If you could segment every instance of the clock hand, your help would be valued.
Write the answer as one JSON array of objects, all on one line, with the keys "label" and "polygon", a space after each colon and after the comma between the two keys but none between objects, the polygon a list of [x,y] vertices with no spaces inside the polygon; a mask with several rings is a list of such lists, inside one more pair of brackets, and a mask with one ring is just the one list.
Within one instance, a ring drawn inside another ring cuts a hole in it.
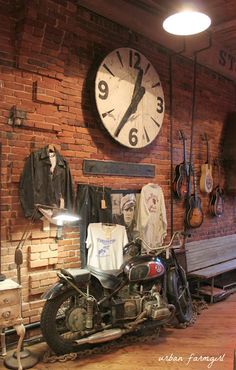
[{"label": "clock hand", "polygon": [[132,101],[140,88],[142,83],[143,74],[143,70],[141,69],[140,68],[135,82],[135,86],[134,88],[132,97],[131,102],[132,104]]},{"label": "clock hand", "polygon": [[129,119],[129,118],[132,114],[136,112],[138,105],[142,98],[145,93],[145,88],[141,86],[136,93],[132,98],[131,102],[124,115],[115,131],[114,135],[116,138],[119,134],[121,130]]},{"label": "clock hand", "polygon": [[146,89],[142,86],[141,86],[138,91],[134,98],[133,103],[133,109],[132,114],[136,112],[137,110],[138,105],[142,98],[145,93]]}]

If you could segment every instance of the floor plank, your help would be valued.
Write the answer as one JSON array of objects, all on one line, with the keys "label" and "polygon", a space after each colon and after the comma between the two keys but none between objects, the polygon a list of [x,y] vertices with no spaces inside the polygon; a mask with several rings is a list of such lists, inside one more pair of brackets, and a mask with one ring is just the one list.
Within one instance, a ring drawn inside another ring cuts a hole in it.
[{"label": "floor plank", "polygon": [[[183,329],[165,327],[161,331],[160,336],[150,343],[141,344],[134,344],[114,351],[106,354],[97,355],[81,360],[68,361],[63,363],[58,362],[54,363],[43,363],[41,360],[34,368],[34,370],[54,369],[59,370],[61,369],[66,370],[78,368],[81,370],[101,370],[105,369],[114,370],[163,370],[167,369],[176,370],[184,369],[193,370],[203,370],[207,369],[220,370],[234,370],[234,351],[236,347],[236,294],[233,294],[225,300],[208,306],[208,309],[202,310],[193,326]],[[38,354],[41,359],[47,348],[46,343],[42,343],[29,347],[31,351]],[[1,361],[0,368],[4,368]]]}]

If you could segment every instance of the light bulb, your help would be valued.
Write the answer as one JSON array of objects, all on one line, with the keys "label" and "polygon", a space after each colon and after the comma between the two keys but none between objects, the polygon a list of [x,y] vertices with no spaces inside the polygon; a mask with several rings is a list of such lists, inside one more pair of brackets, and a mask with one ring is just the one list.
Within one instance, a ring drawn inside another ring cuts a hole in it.
[{"label": "light bulb", "polygon": [[207,29],[211,25],[211,20],[209,16],[203,13],[195,11],[184,11],[177,13],[170,16],[163,22],[163,28],[169,33],[176,35],[180,35],[184,36],[189,35],[193,35],[201,32]]}]

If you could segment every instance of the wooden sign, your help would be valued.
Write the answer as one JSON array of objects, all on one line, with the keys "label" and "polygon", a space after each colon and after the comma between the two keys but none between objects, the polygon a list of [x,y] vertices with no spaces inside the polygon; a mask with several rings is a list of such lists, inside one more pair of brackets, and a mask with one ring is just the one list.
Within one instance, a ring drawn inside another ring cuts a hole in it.
[{"label": "wooden sign", "polygon": [[83,174],[104,175],[115,175],[119,176],[138,177],[155,177],[155,165],[142,164],[123,162],[95,160],[86,160],[86,158],[83,162]]}]

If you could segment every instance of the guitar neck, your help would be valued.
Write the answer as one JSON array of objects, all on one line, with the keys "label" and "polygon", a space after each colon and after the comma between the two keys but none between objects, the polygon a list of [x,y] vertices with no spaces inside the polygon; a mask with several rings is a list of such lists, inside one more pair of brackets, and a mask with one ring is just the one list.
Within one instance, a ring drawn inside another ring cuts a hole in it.
[{"label": "guitar neck", "polygon": [[209,166],[210,164],[210,155],[209,144],[207,140],[207,162]]},{"label": "guitar neck", "polygon": [[181,129],[179,132],[179,138],[182,139],[183,143],[183,163],[186,164],[186,139]]},{"label": "guitar neck", "polygon": [[183,139],[183,160],[185,165],[186,163],[186,141],[185,143],[186,139],[184,137]]},{"label": "guitar neck", "polygon": [[218,184],[220,188],[221,186],[221,182],[222,184],[221,177],[221,165],[219,159],[217,163],[218,171]]},{"label": "guitar neck", "polygon": [[193,171],[191,163],[190,163],[188,167],[187,182],[188,180],[188,197],[190,197],[192,192],[191,179],[192,174],[193,176]]},{"label": "guitar neck", "polygon": [[194,189],[194,196],[196,201],[198,197],[197,190],[197,186],[196,177],[194,173],[193,175]]},{"label": "guitar neck", "polygon": [[207,135],[205,133],[205,137],[207,148],[207,164],[210,165],[210,156],[209,143]]}]

